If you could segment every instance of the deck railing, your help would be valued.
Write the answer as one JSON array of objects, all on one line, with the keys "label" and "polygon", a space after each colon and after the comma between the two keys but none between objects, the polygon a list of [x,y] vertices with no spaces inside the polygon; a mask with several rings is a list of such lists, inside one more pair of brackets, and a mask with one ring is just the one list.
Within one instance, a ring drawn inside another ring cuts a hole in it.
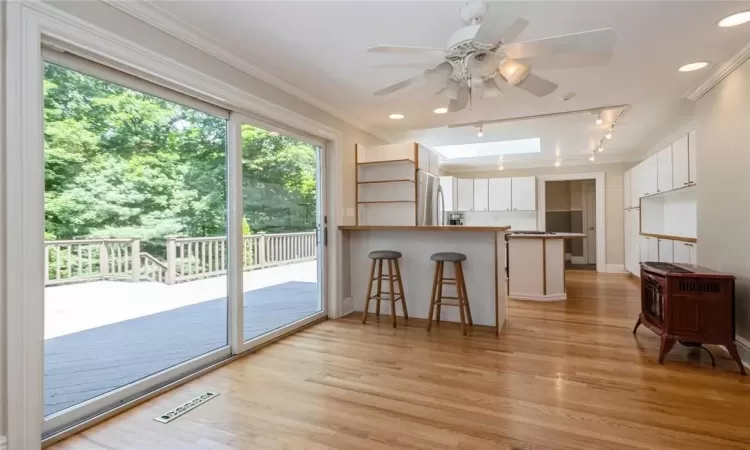
[{"label": "deck railing", "polygon": [[[45,285],[49,285],[100,280],[110,280],[149,281],[169,284],[224,275],[227,270],[227,241],[225,236],[215,237],[167,237],[166,242],[166,262],[146,252],[140,252],[140,239],[92,239],[53,241],[45,241]],[[317,242],[314,232],[272,234],[260,233],[243,237],[243,271],[257,269],[316,259]]]}]

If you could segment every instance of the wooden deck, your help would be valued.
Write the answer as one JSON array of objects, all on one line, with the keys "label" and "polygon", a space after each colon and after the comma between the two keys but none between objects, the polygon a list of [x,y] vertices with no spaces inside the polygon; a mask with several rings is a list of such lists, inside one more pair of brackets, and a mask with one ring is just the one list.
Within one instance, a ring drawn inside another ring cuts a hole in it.
[{"label": "wooden deck", "polygon": [[[226,287],[226,276],[171,286],[152,283],[100,282],[47,288],[48,304],[45,347],[45,415],[51,414],[128,384],[226,345],[228,341]],[[317,289],[315,262],[308,262],[245,273],[244,302],[245,340],[253,338],[320,311]]]}]

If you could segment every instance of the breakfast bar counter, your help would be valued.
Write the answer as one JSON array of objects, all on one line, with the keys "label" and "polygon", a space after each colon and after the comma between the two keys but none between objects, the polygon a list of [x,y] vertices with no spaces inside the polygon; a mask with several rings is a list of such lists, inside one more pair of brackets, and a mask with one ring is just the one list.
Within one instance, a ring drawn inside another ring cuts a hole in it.
[{"label": "breakfast bar counter", "polygon": [[[426,226],[343,226],[339,227],[344,237],[345,260],[348,255],[351,284],[351,294],[354,310],[361,313],[364,309],[370,273],[371,261],[368,256],[371,251],[388,250],[400,252],[402,256],[399,261],[409,318],[428,319],[435,264],[430,258],[436,252],[456,252],[464,254],[468,258],[462,263],[466,288],[474,324],[493,327],[498,335],[506,319],[505,251],[505,236],[511,228],[506,226]],[[459,322],[459,308],[443,308],[442,321]],[[390,316],[390,302],[382,302],[381,314]],[[445,264],[445,277],[454,277],[452,264]],[[445,286],[446,295],[454,296],[453,286]],[[396,307],[397,315],[402,317],[401,308]],[[375,312],[375,306],[371,303],[370,312]]]}]

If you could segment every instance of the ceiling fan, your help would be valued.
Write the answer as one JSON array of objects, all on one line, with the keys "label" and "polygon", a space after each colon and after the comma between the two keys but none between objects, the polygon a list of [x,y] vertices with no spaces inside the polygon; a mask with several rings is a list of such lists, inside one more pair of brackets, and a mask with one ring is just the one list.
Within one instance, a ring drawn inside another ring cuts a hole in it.
[{"label": "ceiling fan", "polygon": [[[476,98],[482,99],[495,97],[501,94],[505,85],[515,86],[541,98],[557,90],[558,85],[533,73],[531,67],[555,68],[588,67],[606,65],[610,60],[616,36],[613,29],[601,29],[523,42],[512,42],[530,23],[521,17],[510,23],[497,23],[482,20],[488,10],[484,0],[472,0],[462,6],[460,12],[466,26],[454,32],[447,42],[447,49],[440,49],[406,46],[381,45],[369,48],[369,52],[401,54],[430,54],[443,57],[444,61],[420,74],[376,91],[373,95],[384,96],[414,85],[425,83],[437,89],[437,94],[450,99],[448,110],[452,112],[463,110]],[[382,65],[378,67],[402,68],[425,67],[421,62],[396,65]]]}]

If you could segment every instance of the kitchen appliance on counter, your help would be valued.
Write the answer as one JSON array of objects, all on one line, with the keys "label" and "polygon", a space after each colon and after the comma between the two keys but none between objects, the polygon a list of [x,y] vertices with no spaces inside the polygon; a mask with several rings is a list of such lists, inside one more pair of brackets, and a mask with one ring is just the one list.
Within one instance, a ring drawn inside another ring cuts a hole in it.
[{"label": "kitchen appliance on counter", "polygon": [[421,170],[417,170],[417,179],[418,185],[417,196],[417,225],[445,225],[445,206],[443,193],[439,183],[439,177]]},{"label": "kitchen appliance on counter", "polygon": [[446,212],[445,214],[446,218],[444,218],[444,224],[455,226],[459,226],[464,224],[464,212]]}]

